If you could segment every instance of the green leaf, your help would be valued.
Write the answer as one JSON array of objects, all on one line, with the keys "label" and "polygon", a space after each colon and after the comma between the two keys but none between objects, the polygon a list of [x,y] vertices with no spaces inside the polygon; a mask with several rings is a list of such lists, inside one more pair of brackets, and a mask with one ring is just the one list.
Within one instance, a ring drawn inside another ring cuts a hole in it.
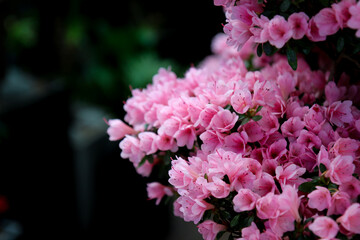
[{"label": "green leaf", "polygon": [[265,42],[263,45],[263,49],[265,53],[267,56],[271,56],[273,53],[273,48],[270,44],[269,42]]},{"label": "green leaf", "polygon": [[238,114],[239,117],[238,120],[242,120],[247,117],[245,114]]},{"label": "green leaf", "polygon": [[250,121],[250,119],[251,118],[247,117],[243,119],[241,123],[241,125],[244,125]]},{"label": "green leaf", "polygon": [[307,193],[309,193],[313,191],[314,189],[315,191],[316,184],[317,186],[316,182],[312,181],[308,182],[306,182],[301,184],[298,189],[302,192]]},{"label": "green leaf", "polygon": [[297,59],[295,50],[290,47],[289,46],[286,50],[286,54],[287,56],[288,62],[292,69],[295,70],[297,69]]},{"label": "green leaf", "polygon": [[230,223],[230,227],[233,228],[239,224],[240,218],[241,215],[236,215],[231,221]]},{"label": "green leaf", "polygon": [[248,216],[245,220],[245,226],[243,227],[247,227],[250,226],[253,221],[254,221],[255,215],[252,215]]},{"label": "green leaf", "polygon": [[256,115],[251,118],[255,121],[258,121],[262,119],[262,116],[260,115]]},{"label": "green leaf", "polygon": [[320,167],[320,172],[323,173],[327,170],[325,165],[322,163],[320,163],[319,169]]},{"label": "green leaf", "polygon": [[261,56],[263,52],[263,48],[262,44],[259,44],[257,48],[257,56],[260,57],[261,57]]},{"label": "green leaf", "polygon": [[147,160],[147,156],[145,156],[145,158],[144,156],[138,165],[137,168],[141,167],[146,161]]},{"label": "green leaf", "polygon": [[336,48],[337,52],[341,52],[343,50],[345,43],[345,41],[343,37],[339,37],[337,41],[337,43]]},{"label": "green leaf", "polygon": [[227,220],[231,219],[231,215],[228,211],[224,210],[222,211],[220,211],[221,218],[222,218],[226,220]]},{"label": "green leaf", "polygon": [[218,232],[215,239],[219,240],[225,233],[227,231],[222,231]]},{"label": "green leaf", "polygon": [[289,0],[283,0],[281,4],[280,5],[280,11],[282,12],[286,12],[289,8],[291,4],[291,1]]},{"label": "green leaf", "polygon": [[256,114],[257,113],[264,107],[262,106],[258,106],[256,110]]}]

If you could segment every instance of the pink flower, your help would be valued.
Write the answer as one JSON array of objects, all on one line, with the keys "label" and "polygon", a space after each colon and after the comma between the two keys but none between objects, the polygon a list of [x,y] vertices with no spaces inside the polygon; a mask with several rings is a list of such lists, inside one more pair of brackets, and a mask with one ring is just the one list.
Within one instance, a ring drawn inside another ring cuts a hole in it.
[{"label": "pink flower", "polygon": [[331,7],[334,9],[337,21],[339,24],[341,29],[347,26],[347,23],[351,16],[350,11],[349,13],[349,8],[356,4],[356,1],[354,0],[344,0],[337,3],[332,4]]},{"label": "pink flower", "polygon": [[309,148],[315,147],[319,149],[321,145],[321,139],[313,133],[309,131],[305,130],[301,130],[299,136],[297,140],[297,142]]},{"label": "pink flower", "polygon": [[272,45],[277,47],[278,48],[282,48],[288,40],[292,37],[293,33],[293,32],[290,25],[282,16],[276,15],[275,17],[271,19],[267,27],[268,29],[269,37],[269,41]]},{"label": "pink flower", "polygon": [[293,34],[292,38],[295,39],[299,39],[303,38],[307,31],[308,27],[308,22],[309,18],[304,12],[300,12],[298,13],[294,13],[289,16],[288,21],[291,28],[293,32]]},{"label": "pink flower", "polygon": [[339,226],[338,225],[334,220],[329,217],[324,216],[320,216],[315,219],[314,222],[309,225],[309,229],[316,235],[322,238],[323,239],[334,239],[337,234],[339,230]]},{"label": "pink flower", "polygon": [[300,167],[295,164],[289,164],[289,165],[282,167],[284,166],[277,166],[275,171],[276,173],[276,178],[280,183],[282,186],[287,184],[294,185],[292,184],[299,185],[301,184],[303,180],[301,180],[300,176],[302,176],[306,171],[306,169]]},{"label": "pink flower", "polygon": [[209,182],[206,186],[207,190],[209,190],[211,194],[215,197],[219,199],[224,198],[228,196],[230,192],[230,186],[222,180],[217,177],[213,177],[212,180],[212,182]]},{"label": "pink flower", "polygon": [[278,130],[280,125],[277,117],[269,111],[263,108],[259,113],[262,117],[257,123],[258,123],[260,127],[268,136],[274,133]]},{"label": "pink flower", "polygon": [[204,212],[207,210],[214,208],[214,206],[213,205],[208,203],[203,200],[199,199],[195,199],[195,200],[189,197],[185,196],[181,196],[175,201],[180,205],[179,210],[182,214],[185,221],[192,221],[196,224],[200,221],[203,216]]},{"label": "pink flower", "polygon": [[242,126],[243,131],[246,133],[247,137],[247,141],[252,143],[260,140],[264,137],[264,133],[261,128],[257,122],[251,120],[251,121],[246,124]]},{"label": "pink flower", "polygon": [[188,149],[191,149],[193,146],[194,142],[196,138],[195,130],[192,124],[182,124],[179,129],[178,129],[174,135],[174,137],[176,140],[178,146],[181,147],[186,145]]},{"label": "pink flower", "polygon": [[299,214],[299,210],[301,197],[298,196],[298,192],[296,186],[284,185],[282,187],[283,192],[280,194],[279,198],[279,202],[280,208],[283,212],[288,211],[298,223],[302,220]]},{"label": "pink flower", "polygon": [[112,141],[116,141],[121,139],[125,137],[125,135],[128,135],[135,134],[135,130],[126,124],[122,121],[118,119],[109,119],[107,122],[109,126],[109,127],[107,130],[107,132],[109,136],[109,140]]},{"label": "pink flower", "polygon": [[356,199],[360,194],[360,181],[354,177],[353,176],[351,180],[340,185],[339,190],[340,191],[345,192],[349,195],[351,199]]},{"label": "pink flower", "polygon": [[256,205],[257,215],[260,219],[264,219],[275,218],[279,216],[280,215],[279,202],[277,196],[273,193],[271,192],[260,198],[256,201]]},{"label": "pink flower", "polygon": [[320,186],[316,186],[316,190],[312,191],[309,195],[308,193],[309,202],[308,200],[308,206],[311,208],[317,209],[317,210],[321,211],[328,208],[330,206],[331,202],[331,195],[328,189]]},{"label": "pink flower", "polygon": [[246,113],[251,106],[252,104],[252,97],[250,91],[247,89],[239,89],[235,91],[233,96],[231,98],[231,104],[235,111],[241,114],[242,114]]},{"label": "pink flower", "polygon": [[310,19],[309,23],[309,27],[307,32],[306,35],[310,41],[317,42],[326,40],[326,36],[320,35],[319,31],[319,27],[315,21],[313,16],[313,18]]},{"label": "pink flower", "polygon": [[346,101],[342,102],[338,101],[331,104],[326,110],[326,115],[331,123],[339,127],[344,127],[344,123],[349,123],[354,120],[353,119],[351,112],[352,101]]},{"label": "pink flower", "polygon": [[318,134],[320,131],[322,127],[322,126],[325,122],[325,120],[323,110],[319,105],[315,104],[310,108],[310,110],[304,116],[304,120],[306,128],[316,134]]},{"label": "pink flower", "polygon": [[203,144],[201,145],[201,149],[206,152],[210,152],[214,150],[219,146],[220,146],[224,143],[224,139],[225,135],[219,132],[212,130],[207,130],[198,137],[203,141]]},{"label": "pink flower", "polygon": [[147,183],[147,191],[149,199],[156,199],[156,205],[158,205],[163,197],[166,195],[168,196],[172,196],[173,195],[172,191],[170,187],[167,187],[157,182]]},{"label": "pink flower", "polygon": [[232,113],[228,110],[221,109],[217,114],[215,114],[210,123],[210,127],[216,131],[221,132],[229,132],[235,125],[238,119],[238,115],[237,117],[236,113]]},{"label": "pink flower", "polygon": [[339,155],[346,156],[346,155],[351,156],[355,159],[356,157],[356,150],[357,152],[360,146],[360,142],[354,139],[348,138],[340,138],[338,139],[337,139],[333,146],[330,150],[330,153],[334,155],[335,156]]},{"label": "pink flower", "polygon": [[271,192],[274,193],[276,188],[275,183],[273,177],[269,174],[263,171],[261,177],[255,180],[251,189],[253,192],[261,196],[262,197]]},{"label": "pink flower", "polygon": [[226,228],[224,225],[218,224],[211,220],[206,220],[197,226],[198,228],[198,230],[202,236],[204,240],[214,240],[218,232],[225,230]]},{"label": "pink flower", "polygon": [[164,133],[157,138],[156,145],[157,146],[159,150],[164,151],[171,150],[169,151],[176,152],[178,148],[178,147],[173,137],[170,136]]},{"label": "pink flower", "polygon": [[197,121],[194,125],[196,126],[200,125],[206,128],[210,124],[211,120],[213,117],[218,111],[217,107],[216,106],[212,104],[209,104],[200,112],[199,117]]},{"label": "pink flower", "polygon": [[241,232],[242,236],[241,240],[257,240],[261,239],[260,236],[260,232],[255,223],[253,221],[250,226],[242,229]]},{"label": "pink flower", "polygon": [[353,175],[355,169],[355,165],[353,163],[353,157],[349,156],[343,156],[339,155],[334,159],[332,161],[329,169],[326,176],[329,176],[331,181],[336,184],[340,185],[343,183],[350,181],[352,178],[352,173]]},{"label": "pink flower", "polygon": [[158,150],[157,148],[156,141],[158,136],[155,133],[151,132],[142,132],[138,134],[138,135],[140,142],[140,149],[146,153],[146,155],[149,155],[154,153]]},{"label": "pink flower", "polygon": [[214,0],[214,5],[217,6],[226,6],[230,4],[232,4],[230,3],[234,1],[232,0]]},{"label": "pink flower", "polygon": [[326,36],[335,34],[338,30],[339,30],[340,26],[336,18],[336,16],[335,11],[331,8],[323,8],[319,13],[315,15],[314,20],[314,21],[319,28],[319,35],[322,36]]},{"label": "pink flower", "polygon": [[284,73],[279,75],[276,80],[280,90],[282,97],[286,100],[292,91],[293,93],[294,89],[295,91],[296,81],[292,75],[292,74],[288,72],[284,72]]},{"label": "pink flower", "polygon": [[234,197],[233,201],[234,205],[234,211],[239,212],[245,211],[249,211],[255,208],[256,200],[261,197],[249,189],[241,189],[237,192],[239,193]]},{"label": "pink flower", "polygon": [[223,148],[226,150],[231,151],[238,153],[246,153],[247,149],[248,136],[247,135],[245,131],[243,131],[240,133],[236,132],[226,136],[225,135]]},{"label": "pink flower", "polygon": [[358,37],[360,37],[360,2],[357,3],[357,4],[350,7],[349,8],[349,12],[351,15],[350,19],[348,20],[347,24],[349,28],[355,29],[357,30],[356,35]]},{"label": "pink flower", "polygon": [[332,104],[334,102],[341,100],[341,99],[344,95],[346,92],[346,88],[344,87],[338,87],[335,82],[331,81],[325,86],[325,93],[326,99],[328,103],[328,104]]},{"label": "pink flower", "polygon": [[140,143],[138,139],[132,136],[128,135],[119,143],[121,144],[119,144],[121,151],[122,149],[121,156],[124,159],[129,158],[130,161],[137,165],[142,159],[145,155],[145,153],[141,151],[141,150],[139,147]]},{"label": "pink flower", "polygon": [[350,196],[345,192],[339,191],[338,191],[334,193],[331,199],[331,203],[327,213],[328,216],[335,214],[336,215],[340,215],[344,213],[345,211],[351,204]]},{"label": "pink flower", "polygon": [[299,117],[291,117],[281,125],[281,131],[284,137],[290,137],[294,139],[298,137],[300,135],[300,131],[304,128],[305,124]]},{"label": "pink flower", "polygon": [[344,214],[336,220],[341,224],[342,228],[343,227],[347,230],[354,233],[359,234],[360,234],[360,204],[358,203],[354,203],[349,207],[348,207]]},{"label": "pink flower", "polygon": [[276,235],[280,237],[286,232],[295,230],[294,218],[292,214],[288,211],[283,214],[282,214],[277,217],[269,219],[269,224],[271,229]]}]

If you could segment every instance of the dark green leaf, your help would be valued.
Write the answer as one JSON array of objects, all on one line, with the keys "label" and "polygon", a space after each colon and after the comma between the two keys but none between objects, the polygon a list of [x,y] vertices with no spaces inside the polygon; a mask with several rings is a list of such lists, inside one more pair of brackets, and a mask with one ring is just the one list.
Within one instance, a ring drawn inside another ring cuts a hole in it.
[{"label": "dark green leaf", "polygon": [[253,117],[251,118],[255,121],[258,121],[262,119],[262,116],[260,115],[256,115]]},{"label": "dark green leaf", "polygon": [[147,158],[147,156],[145,156],[145,158],[144,156],[140,162],[137,167],[139,168],[140,167],[146,162]]},{"label": "dark green leaf", "polygon": [[269,42],[265,42],[263,45],[263,49],[265,53],[267,56],[271,56],[273,53],[273,48],[270,44]]},{"label": "dark green leaf", "polygon": [[328,186],[329,189],[338,189],[338,185],[334,184],[335,183],[330,183]]},{"label": "dark green leaf", "polygon": [[260,57],[261,57],[261,56],[263,52],[263,48],[262,44],[259,44],[257,48],[257,56]]},{"label": "dark green leaf", "polygon": [[297,69],[297,59],[295,50],[290,47],[289,46],[286,50],[286,54],[287,56],[288,62],[292,69],[295,70]]},{"label": "dark green leaf", "polygon": [[247,117],[242,120],[241,125],[244,125],[250,121],[250,118]]},{"label": "dark green leaf", "polygon": [[247,227],[250,226],[253,221],[254,221],[255,215],[252,215],[248,216],[245,220],[245,226],[243,227]]},{"label": "dark green leaf", "polygon": [[283,0],[281,4],[280,5],[280,11],[285,12],[288,10],[291,4],[291,1],[289,0]]},{"label": "dark green leaf", "polygon": [[256,114],[257,113],[264,107],[262,106],[258,106],[256,110]]},{"label": "dark green leaf", "polygon": [[242,120],[247,117],[245,114],[238,114],[238,118],[239,116],[238,120]]},{"label": "dark green leaf", "polygon": [[224,210],[220,212],[220,214],[222,218],[227,220],[231,219],[231,215],[228,211]]},{"label": "dark green leaf", "polygon": [[305,193],[309,193],[312,192],[315,188],[317,184],[313,181],[309,181],[311,182],[306,182],[301,184],[298,189],[300,189],[298,190]]},{"label": "dark green leaf", "polygon": [[345,43],[345,41],[343,37],[339,37],[337,41],[337,45],[336,46],[337,52],[341,52],[343,50]]},{"label": "dark green leaf", "polygon": [[241,215],[236,215],[231,221],[230,223],[230,227],[233,228],[239,224],[240,218]]},{"label": "dark green leaf", "polygon": [[322,163],[320,163],[319,169],[320,167],[320,172],[323,173],[327,170],[325,165]]},{"label": "dark green leaf", "polygon": [[325,7],[328,7],[330,5],[329,0],[319,0],[321,4]]},{"label": "dark green leaf", "polygon": [[219,240],[224,234],[226,231],[222,231],[218,232],[215,239]]},{"label": "dark green leaf", "polygon": [[263,3],[263,0],[258,0],[258,3],[261,4]]},{"label": "dark green leaf", "polygon": [[304,222],[304,224],[306,224],[311,221],[315,219],[311,217],[311,218],[306,219]]}]

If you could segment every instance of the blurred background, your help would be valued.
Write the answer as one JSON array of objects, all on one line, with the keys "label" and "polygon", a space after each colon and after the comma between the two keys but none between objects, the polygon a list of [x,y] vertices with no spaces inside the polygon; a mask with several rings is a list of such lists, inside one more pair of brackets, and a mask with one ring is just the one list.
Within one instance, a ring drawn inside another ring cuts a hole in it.
[{"label": "blurred background", "polygon": [[141,239],[195,239],[199,236],[184,237],[186,224],[180,219],[171,217],[171,211],[168,206],[155,206],[155,201],[147,201],[146,183],[152,180],[137,175],[130,161],[121,159],[117,142],[109,142],[106,133],[107,126],[102,118],[123,118],[122,104],[130,95],[129,85],[134,88],[146,86],[160,67],[170,67],[180,78],[191,65],[195,65],[210,53],[211,38],[221,30],[225,19],[221,8],[213,6],[213,0],[195,1],[147,1],[133,0],[129,1],[59,0],[44,1],[36,0],[0,0],[0,240],[23,239]]}]

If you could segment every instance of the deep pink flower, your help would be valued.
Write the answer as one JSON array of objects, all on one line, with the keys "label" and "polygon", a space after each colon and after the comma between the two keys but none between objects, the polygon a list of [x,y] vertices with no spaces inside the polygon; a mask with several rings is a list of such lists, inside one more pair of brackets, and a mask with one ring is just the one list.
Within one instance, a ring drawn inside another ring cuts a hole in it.
[{"label": "deep pink flower", "polygon": [[349,123],[354,120],[353,119],[351,112],[352,101],[347,100],[342,102],[338,101],[331,104],[326,110],[326,115],[331,123],[339,127],[344,127],[344,123]]},{"label": "deep pink flower", "polygon": [[224,143],[223,147],[225,150],[232,151],[236,153],[245,153],[247,152],[247,148],[248,136],[245,131],[243,131],[240,133],[236,132],[229,135],[225,136],[224,141]]},{"label": "deep pink flower", "polygon": [[344,214],[336,220],[345,228],[345,229],[353,233],[360,234],[360,204],[358,203],[354,203],[349,207],[348,207]]},{"label": "deep pink flower", "polygon": [[293,34],[292,38],[295,39],[299,39],[303,38],[306,33],[308,29],[308,22],[309,18],[304,12],[300,12],[298,13],[294,13],[289,16],[288,21],[293,32]]},{"label": "deep pink flower", "polygon": [[249,211],[255,208],[256,200],[261,197],[260,196],[252,191],[248,189],[241,189],[237,192],[239,193],[233,198],[234,209],[236,212]]},{"label": "deep pink flower", "polygon": [[282,48],[288,40],[292,37],[293,33],[293,32],[290,25],[282,16],[277,15],[273,18],[272,18],[267,26],[269,35],[269,41],[270,43],[278,48]]},{"label": "deep pink flower", "polygon": [[318,186],[316,186],[316,190],[315,190],[308,194],[309,201],[308,202],[308,206],[311,208],[317,209],[317,210],[321,211],[328,208],[330,206],[331,202],[331,195],[328,189],[324,187]]},{"label": "deep pink flower", "polygon": [[247,141],[252,143],[260,140],[264,137],[264,133],[263,131],[257,122],[251,120],[251,121],[246,124],[242,126],[243,131],[247,134]]},{"label": "deep pink flower", "polygon": [[343,28],[348,26],[347,23],[350,18],[351,18],[351,15],[348,9],[356,4],[356,0],[343,0],[339,2],[333,4],[330,6],[334,9],[336,18],[340,26],[340,28]]},{"label": "deep pink flower", "polygon": [[281,125],[281,131],[284,137],[290,137],[293,139],[297,138],[300,134],[300,131],[304,128],[305,124],[299,117],[291,117]]},{"label": "deep pink flower", "polygon": [[310,19],[309,23],[309,27],[307,32],[306,35],[310,41],[317,42],[326,40],[326,36],[320,35],[319,32],[319,27],[315,21],[313,16],[313,18]]},{"label": "deep pink flower", "polygon": [[293,93],[294,89],[295,91],[296,81],[292,74],[288,72],[284,72],[278,76],[276,80],[280,91],[284,100],[286,100],[292,91]]},{"label": "deep pink flower", "polygon": [[339,155],[346,156],[352,156],[355,160],[356,156],[356,151],[358,151],[360,146],[360,142],[354,139],[348,138],[340,138],[338,139],[337,139],[333,146],[330,150],[330,152],[334,157]]},{"label": "deep pink flower", "polygon": [[351,199],[356,199],[360,194],[360,181],[354,177],[352,177],[352,179],[350,181],[343,183],[339,186],[339,191],[345,192],[349,195]]},{"label": "deep pink flower", "polygon": [[107,132],[109,136],[109,140],[112,141],[116,141],[121,139],[125,137],[125,135],[130,135],[135,133],[135,130],[126,124],[122,121],[118,119],[109,119],[107,122],[109,126],[109,127],[107,130]]},{"label": "deep pink flower", "polygon": [[350,7],[349,8],[349,12],[351,15],[350,19],[348,20],[347,24],[349,28],[355,29],[357,30],[356,35],[358,37],[360,37],[360,2],[357,2],[357,4]]},{"label": "deep pink flower", "polygon": [[340,185],[341,184],[350,181],[352,178],[352,173],[353,175],[355,169],[355,165],[353,163],[353,157],[349,156],[342,156],[340,155],[333,159],[330,165],[330,167],[327,173],[327,176],[329,176],[332,182]]},{"label": "deep pink flower", "polygon": [[335,34],[339,29],[340,25],[337,20],[336,17],[335,11],[331,8],[325,8],[319,11],[319,13],[315,15],[314,20],[319,29],[319,35],[322,36],[326,36]]},{"label": "deep pink flower", "polygon": [[321,139],[313,133],[309,131],[305,130],[301,130],[299,136],[297,140],[297,142],[309,148],[316,147],[316,148],[320,148],[321,144]]},{"label": "deep pink flower", "polygon": [[306,128],[312,132],[316,134],[318,134],[320,131],[322,127],[322,126],[325,122],[324,112],[322,108],[318,104],[314,104],[304,116],[304,120]]},{"label": "deep pink flower", "polygon": [[349,195],[345,192],[341,191],[338,191],[334,193],[331,199],[331,203],[327,213],[328,216],[335,214],[336,215],[342,215],[345,211],[351,204],[351,200]]},{"label": "deep pink flower", "polygon": [[224,225],[218,224],[211,220],[206,220],[197,226],[198,228],[198,230],[202,236],[204,240],[214,240],[218,232],[225,230],[226,228]]},{"label": "deep pink flower", "polygon": [[274,178],[269,174],[265,172],[262,172],[262,174],[260,178],[256,179],[253,183],[252,189],[251,190],[255,193],[263,197],[264,196],[269,193],[271,192],[274,193],[276,188],[275,181],[274,183]]},{"label": "deep pink flower", "polygon": [[157,182],[147,183],[147,190],[148,198],[151,199],[156,199],[156,205],[160,205],[159,204],[161,200],[165,195],[170,196],[174,195],[170,187],[165,186]]},{"label": "deep pink flower", "polygon": [[314,221],[314,222],[309,225],[309,229],[316,235],[322,238],[323,239],[333,239],[337,234],[339,230],[339,226],[338,225],[334,220],[329,217],[323,216],[318,216]]},{"label": "deep pink flower", "polygon": [[247,112],[248,110],[252,105],[252,97],[250,91],[247,89],[239,89],[237,90],[236,90],[231,98],[231,104],[235,111],[241,114],[243,114]]}]

